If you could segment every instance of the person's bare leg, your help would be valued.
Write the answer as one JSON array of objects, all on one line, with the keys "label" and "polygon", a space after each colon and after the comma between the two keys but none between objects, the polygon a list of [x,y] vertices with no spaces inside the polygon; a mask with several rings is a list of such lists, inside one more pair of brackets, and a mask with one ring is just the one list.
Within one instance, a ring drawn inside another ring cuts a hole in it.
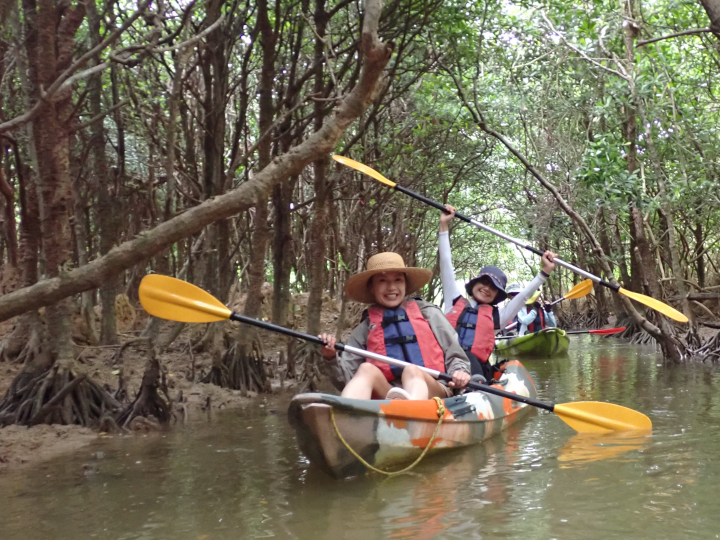
[{"label": "person's bare leg", "polygon": [[434,397],[447,397],[444,387],[435,379],[427,373],[421,370],[416,366],[408,366],[403,369],[402,382],[403,388],[410,394],[412,399],[425,400]]},{"label": "person's bare leg", "polygon": [[391,387],[381,370],[376,366],[367,362],[360,365],[359,369],[350,381],[346,385],[341,394],[342,397],[358,399],[371,399],[373,392],[382,398],[384,398]]},{"label": "person's bare leg", "polygon": [[402,379],[402,386],[410,395],[413,400],[427,400],[429,395],[427,382],[425,378],[426,374],[416,366],[411,365],[403,368]]}]

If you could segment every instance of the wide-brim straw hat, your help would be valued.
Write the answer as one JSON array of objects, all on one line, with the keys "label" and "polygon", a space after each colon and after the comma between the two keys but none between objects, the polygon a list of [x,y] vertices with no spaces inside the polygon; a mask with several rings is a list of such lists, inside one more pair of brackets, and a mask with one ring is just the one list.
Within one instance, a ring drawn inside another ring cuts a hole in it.
[{"label": "wide-brim straw hat", "polygon": [[538,290],[526,301],[526,305],[531,305],[535,303],[539,297],[542,291]]},{"label": "wide-brim straw hat", "polygon": [[399,254],[392,252],[383,252],[372,256],[367,262],[365,271],[350,277],[346,283],[344,290],[348,298],[354,301],[367,304],[375,304],[375,298],[367,287],[372,276],[385,272],[403,272],[406,276],[406,289],[405,294],[409,295],[425,286],[432,279],[432,272],[426,269],[406,266],[403,259]]}]

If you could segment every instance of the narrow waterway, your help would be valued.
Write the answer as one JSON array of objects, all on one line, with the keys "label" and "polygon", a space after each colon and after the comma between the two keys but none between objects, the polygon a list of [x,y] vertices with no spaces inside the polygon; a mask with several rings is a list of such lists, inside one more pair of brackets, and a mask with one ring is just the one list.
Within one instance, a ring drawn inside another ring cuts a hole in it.
[{"label": "narrow waterway", "polygon": [[551,413],[534,413],[507,432],[478,446],[425,460],[411,474],[386,480],[375,475],[338,482],[313,469],[299,452],[285,414],[289,397],[267,399],[239,411],[231,411],[169,432],[142,437],[105,439],[78,454],[0,477],[0,540],[73,540],[90,538],[120,540],[151,539],[196,540],[268,538],[311,539],[522,539],[655,539],[720,538],[720,393],[720,371],[703,364],[666,369],[653,349],[621,344],[613,340],[575,336],[568,357],[549,361],[536,360],[525,363],[538,387],[541,398],[559,403],[576,400],[608,401],[634,408],[650,416],[655,426],[650,436],[581,437]]}]

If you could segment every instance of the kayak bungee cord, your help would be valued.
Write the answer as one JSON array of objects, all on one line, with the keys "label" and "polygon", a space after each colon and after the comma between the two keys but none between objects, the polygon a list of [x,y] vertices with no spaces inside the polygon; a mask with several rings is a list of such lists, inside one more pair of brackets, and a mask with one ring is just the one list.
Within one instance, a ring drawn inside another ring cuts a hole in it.
[{"label": "kayak bungee cord", "polygon": [[413,463],[402,469],[397,471],[386,471],[375,467],[359,455],[346,441],[340,432],[335,421],[334,408],[331,408],[330,413],[333,426],[336,434],[347,450],[367,468],[372,471],[380,473],[390,477],[406,473],[411,470],[420,463],[432,446],[436,439],[438,433],[443,421],[446,411],[444,403],[439,397],[431,398],[437,403],[437,411],[438,421],[431,437],[420,455]]}]

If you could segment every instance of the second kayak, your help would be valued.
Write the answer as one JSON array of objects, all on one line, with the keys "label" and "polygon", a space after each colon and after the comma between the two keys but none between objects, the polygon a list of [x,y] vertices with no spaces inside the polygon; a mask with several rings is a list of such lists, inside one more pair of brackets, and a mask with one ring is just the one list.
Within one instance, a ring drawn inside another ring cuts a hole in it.
[{"label": "second kayak", "polygon": [[557,328],[547,328],[535,333],[529,334],[508,339],[502,339],[496,340],[496,350],[497,354],[504,357],[527,356],[531,356],[549,358],[566,353],[569,346],[569,338],[564,330]]}]

